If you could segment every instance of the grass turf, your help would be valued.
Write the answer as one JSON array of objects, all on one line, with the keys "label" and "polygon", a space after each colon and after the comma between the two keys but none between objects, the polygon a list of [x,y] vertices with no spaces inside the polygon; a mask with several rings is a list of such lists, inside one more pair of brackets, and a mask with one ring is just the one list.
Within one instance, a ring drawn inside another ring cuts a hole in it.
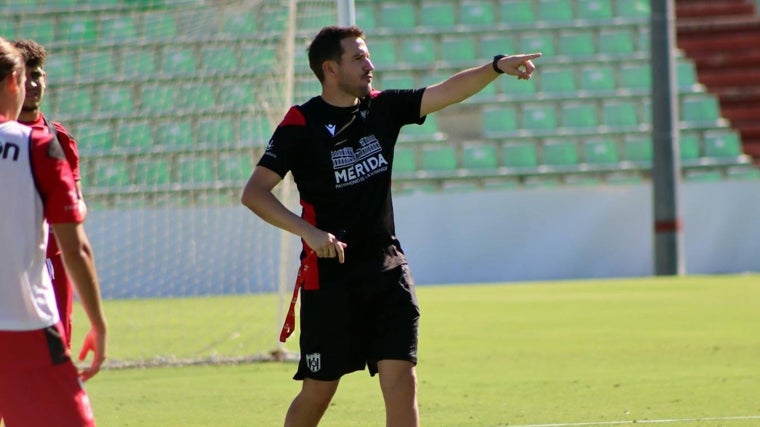
[{"label": "grass turf", "polygon": [[[530,283],[531,284],[418,287],[422,314],[420,333],[419,396],[422,425],[442,427],[509,426],[535,424],[596,422],[598,426],[618,421],[681,419],[665,425],[750,427],[760,425],[760,418],[707,420],[712,417],[760,416],[760,301],[760,275]],[[133,426],[281,426],[285,410],[301,385],[292,379],[294,364],[262,363],[236,366],[200,366],[103,371],[87,384],[100,427]],[[106,308],[111,328],[110,355],[125,358],[157,354],[201,355],[255,346],[244,329],[255,318],[231,316],[230,311],[263,305],[255,300],[272,296],[240,296],[188,300],[106,301]],[[376,379],[361,371],[345,377],[321,426],[385,426],[382,399]],[[235,339],[217,339],[213,332],[220,327],[238,329],[248,345],[234,345]],[[189,309],[193,320],[181,320],[173,327],[172,319]],[[152,315],[134,319],[138,307],[148,305]],[[82,332],[79,328],[73,346],[78,347]],[[296,335],[288,345],[297,346]]]}]

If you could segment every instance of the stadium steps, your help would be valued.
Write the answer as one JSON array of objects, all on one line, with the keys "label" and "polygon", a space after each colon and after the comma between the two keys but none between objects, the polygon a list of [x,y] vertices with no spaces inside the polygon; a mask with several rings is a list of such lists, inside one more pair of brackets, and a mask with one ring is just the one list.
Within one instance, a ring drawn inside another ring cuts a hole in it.
[{"label": "stadium steps", "polygon": [[760,127],[757,123],[757,117],[760,117],[760,20],[755,3],[751,0],[724,0],[719,2],[710,0],[677,0],[676,5],[678,47],[686,53],[695,63],[700,82],[719,99],[722,114],[741,135],[744,152],[753,158],[754,163],[760,164]]}]

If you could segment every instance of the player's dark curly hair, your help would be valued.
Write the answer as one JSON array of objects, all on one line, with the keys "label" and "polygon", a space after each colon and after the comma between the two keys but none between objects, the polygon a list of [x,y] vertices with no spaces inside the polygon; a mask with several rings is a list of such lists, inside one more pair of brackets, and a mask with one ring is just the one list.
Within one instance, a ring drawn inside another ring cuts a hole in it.
[{"label": "player's dark curly hair", "polygon": [[334,60],[339,62],[343,53],[341,42],[344,38],[350,37],[365,38],[365,33],[359,27],[353,26],[347,27],[333,26],[329,26],[323,28],[315,37],[311,42],[307,50],[308,54],[310,68],[322,83],[325,77],[322,68],[323,61]]},{"label": "player's dark curly hair", "polygon": [[22,53],[27,67],[31,68],[44,67],[47,57],[47,52],[45,48],[34,40],[24,39],[12,41],[12,44]]},{"label": "player's dark curly hair", "polygon": [[22,54],[9,42],[1,37],[0,38],[0,80],[4,79],[15,71],[19,71],[19,74],[23,74],[24,64]]}]

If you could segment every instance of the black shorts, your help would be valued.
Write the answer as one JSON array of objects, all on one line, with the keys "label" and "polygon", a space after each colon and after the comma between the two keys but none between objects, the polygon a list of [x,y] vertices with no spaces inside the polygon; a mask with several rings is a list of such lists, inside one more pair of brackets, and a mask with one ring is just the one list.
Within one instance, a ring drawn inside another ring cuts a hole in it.
[{"label": "black shorts", "polygon": [[417,364],[418,326],[420,314],[413,279],[409,267],[405,264],[391,270],[357,279],[339,278],[330,282],[320,278],[320,290],[301,290],[300,327],[300,346],[301,356],[297,372],[293,379],[300,380],[306,377],[319,380],[330,381],[339,379],[342,375],[369,367],[370,374],[374,376],[377,372],[377,361],[382,360],[404,360]]}]

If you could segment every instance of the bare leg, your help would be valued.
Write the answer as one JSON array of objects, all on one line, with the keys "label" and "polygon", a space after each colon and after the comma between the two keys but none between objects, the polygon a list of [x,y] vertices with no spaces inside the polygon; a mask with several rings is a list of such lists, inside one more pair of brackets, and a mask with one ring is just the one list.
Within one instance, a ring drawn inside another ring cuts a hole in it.
[{"label": "bare leg", "polygon": [[417,400],[417,384],[415,366],[411,362],[399,360],[383,360],[378,362],[378,369],[380,384],[386,407],[386,427],[420,427]]},{"label": "bare leg", "polygon": [[340,380],[330,381],[320,381],[307,378],[302,381],[302,389],[291,404],[286,415],[284,427],[313,427],[317,426],[337,389]]}]

